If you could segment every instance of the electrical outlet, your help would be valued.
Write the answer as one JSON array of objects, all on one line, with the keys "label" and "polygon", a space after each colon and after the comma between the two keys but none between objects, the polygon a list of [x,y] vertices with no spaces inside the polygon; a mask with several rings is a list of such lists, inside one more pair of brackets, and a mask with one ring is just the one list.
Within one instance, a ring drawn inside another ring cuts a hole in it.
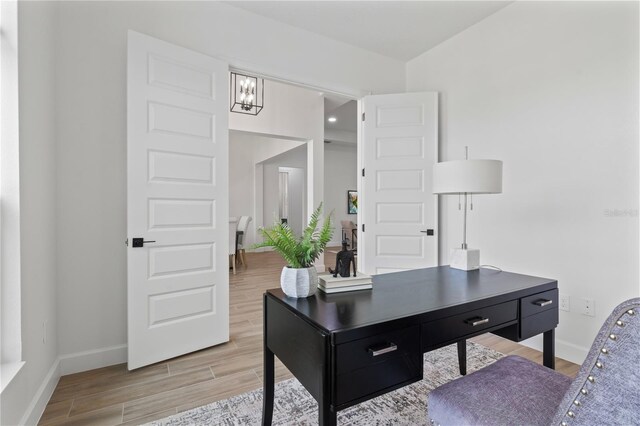
[{"label": "electrical outlet", "polygon": [[595,316],[595,301],[592,299],[580,299],[581,305],[581,313],[584,315],[591,316]]},{"label": "electrical outlet", "polygon": [[570,296],[561,294],[559,296],[559,309],[565,311],[570,312]]}]

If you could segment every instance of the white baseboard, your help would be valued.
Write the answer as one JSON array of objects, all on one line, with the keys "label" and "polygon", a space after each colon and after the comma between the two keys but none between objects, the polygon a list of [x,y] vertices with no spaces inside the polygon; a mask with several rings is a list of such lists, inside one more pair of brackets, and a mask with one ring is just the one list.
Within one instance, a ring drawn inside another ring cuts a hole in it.
[{"label": "white baseboard", "polygon": [[572,362],[576,364],[581,365],[585,360],[587,355],[590,348],[587,348],[580,346],[561,340],[556,340],[556,356]]},{"label": "white baseboard", "polygon": [[127,345],[123,344],[109,347],[63,355],[60,356],[60,371],[61,375],[65,375],[94,369],[127,362]]},{"label": "white baseboard", "polygon": [[54,362],[28,407],[20,423],[22,425],[37,425],[53,393],[61,375],[60,370],[60,360],[58,357]]},{"label": "white baseboard", "polygon": [[250,252],[257,253],[273,251],[275,250],[271,247],[259,247],[261,248],[252,249],[248,249],[245,251]]},{"label": "white baseboard", "polygon": [[337,241],[332,241],[328,242],[326,246],[329,247],[336,247],[341,248],[342,243],[341,240],[335,240]]},{"label": "white baseboard", "polygon": [[324,273],[326,271],[326,267],[325,265],[321,265],[315,264],[317,265],[314,265],[316,269],[317,273]]},{"label": "white baseboard", "polygon": [[64,355],[57,358],[46,375],[28,407],[20,422],[21,425],[37,425],[50,399],[61,376],[126,362],[127,356],[127,345],[118,345],[110,347]]},{"label": "white baseboard", "polygon": [[[561,358],[579,365],[583,363],[586,358],[589,348],[582,347],[556,338],[555,345],[555,356]],[[542,340],[542,335],[520,342],[522,345],[541,351],[543,347]]]}]

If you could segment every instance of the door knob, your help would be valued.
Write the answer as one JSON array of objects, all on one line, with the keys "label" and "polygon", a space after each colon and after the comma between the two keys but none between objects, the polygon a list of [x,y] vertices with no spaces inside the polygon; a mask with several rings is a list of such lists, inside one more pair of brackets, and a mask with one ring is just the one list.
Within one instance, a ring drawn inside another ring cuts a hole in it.
[{"label": "door knob", "polygon": [[429,236],[433,236],[434,234],[434,230],[432,229],[428,229],[426,230],[422,230],[419,232],[424,233],[425,233]]},{"label": "door knob", "polygon": [[154,243],[157,241],[153,240],[146,241],[142,238],[133,238],[132,241],[132,247],[134,248],[143,247],[144,245],[144,243]]}]

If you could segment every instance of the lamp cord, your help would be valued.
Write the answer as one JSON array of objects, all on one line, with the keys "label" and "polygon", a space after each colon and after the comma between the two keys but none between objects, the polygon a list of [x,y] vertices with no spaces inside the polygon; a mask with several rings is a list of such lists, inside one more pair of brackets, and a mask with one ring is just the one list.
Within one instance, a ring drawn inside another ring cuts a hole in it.
[{"label": "lamp cord", "polygon": [[466,234],[467,236],[467,200],[468,196],[466,192],[464,194],[464,203],[463,224],[463,238],[462,249],[466,249],[468,248]]},{"label": "lamp cord", "polygon": [[[464,250],[468,249],[466,236],[467,232],[467,218],[468,200],[468,196],[467,192],[464,192],[464,208],[463,231],[463,238],[462,249]],[[468,160],[468,146],[465,146],[465,160]]]},{"label": "lamp cord", "polygon": [[484,265],[480,265],[479,268],[491,269],[496,271],[498,272],[502,272],[503,270],[501,268],[491,265],[486,264]]}]

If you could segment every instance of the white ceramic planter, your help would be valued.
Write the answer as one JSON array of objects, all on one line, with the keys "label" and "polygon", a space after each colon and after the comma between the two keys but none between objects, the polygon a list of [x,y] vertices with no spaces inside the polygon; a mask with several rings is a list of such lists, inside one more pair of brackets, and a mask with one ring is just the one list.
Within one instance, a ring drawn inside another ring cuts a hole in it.
[{"label": "white ceramic planter", "polygon": [[303,298],[311,296],[317,291],[318,285],[318,279],[317,272],[315,267],[305,268],[290,268],[286,266],[282,269],[281,278],[281,288],[287,296],[297,298]]}]

